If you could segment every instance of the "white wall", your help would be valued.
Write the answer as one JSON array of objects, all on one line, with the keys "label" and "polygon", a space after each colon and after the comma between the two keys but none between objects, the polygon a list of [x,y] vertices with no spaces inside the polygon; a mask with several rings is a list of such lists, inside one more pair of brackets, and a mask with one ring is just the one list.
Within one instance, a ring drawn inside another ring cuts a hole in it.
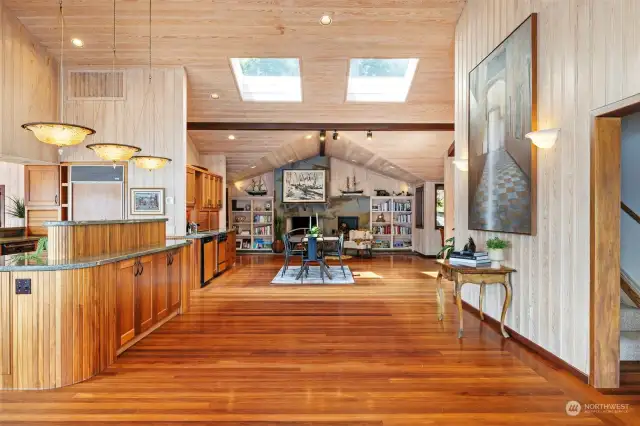
[{"label": "white wall", "polygon": [[[513,275],[514,296],[506,321],[511,328],[585,373],[589,371],[590,215],[590,111],[639,93],[640,31],[636,30],[640,17],[640,3],[634,0],[469,0],[456,27],[455,62],[455,149],[457,158],[467,158],[468,133],[468,73],[532,12],[538,12],[538,122],[540,128],[562,128],[560,136],[553,149],[538,151],[537,236],[501,235],[512,243],[506,262],[519,271]],[[494,233],[468,231],[467,215],[468,204],[467,173],[455,171],[455,236],[459,246],[471,234],[481,248]],[[499,318],[504,292],[497,285],[487,289],[485,311],[494,318]],[[478,286],[467,285],[463,292],[463,300],[478,306]]]},{"label": "white wall", "polygon": [[12,163],[0,162],[0,185],[5,185],[5,216],[2,227],[11,227],[24,226],[24,219],[17,219],[7,213],[6,210],[10,202],[9,197],[19,198],[24,200],[24,166],[22,165]]},{"label": "white wall", "polygon": [[230,197],[245,197],[250,196],[244,191],[252,185],[252,180],[258,182],[261,177],[262,181],[266,188],[267,192],[266,196],[271,197],[275,197],[275,181],[274,172],[270,171],[256,177],[244,180],[233,182],[229,182]]},{"label": "white wall", "polygon": [[[622,201],[635,212],[640,214],[640,169],[638,165],[640,158],[640,112],[622,119],[622,151],[621,156],[622,194]],[[629,215],[621,210],[621,267],[636,283],[640,283],[640,262],[638,262],[638,253],[640,253],[640,224],[636,223]]]},{"label": "white wall", "polygon": [[455,185],[454,181],[455,169],[454,161],[453,157],[448,157],[448,153],[445,153],[444,164],[444,175],[445,197],[445,240],[446,240],[454,236],[455,220],[454,221],[455,203]]},{"label": "white wall", "polygon": [[424,182],[424,229],[419,229],[415,228],[415,221],[413,229],[413,240],[414,250],[419,253],[430,256],[435,255],[441,250],[441,235],[439,230],[435,228],[435,182]]},{"label": "white wall", "polygon": [[364,167],[332,157],[330,159],[330,177],[329,196],[342,196],[340,189],[346,189],[346,177],[352,180],[355,174],[358,185],[358,189],[364,189],[363,196],[375,196],[375,189],[382,189],[386,190],[390,193],[396,192],[409,191],[413,193],[415,189],[413,185],[382,175]]},{"label": "white wall", "polygon": [[223,195],[223,204],[219,216],[219,229],[226,229],[226,222],[227,200],[226,193],[227,183],[226,160],[226,156],[224,155],[201,154],[199,160],[201,166],[206,168],[211,172],[219,175],[223,177],[223,183],[222,187],[225,192]]},{"label": "white wall", "polygon": [[[112,141],[142,147],[141,155],[147,154],[168,157],[172,159],[171,163],[159,170],[150,171],[137,168],[132,162],[128,166],[128,186],[140,188],[160,187],[165,189],[165,196],[174,198],[175,204],[165,206],[165,215],[169,220],[167,224],[167,235],[181,234],[186,227],[186,165],[187,161],[186,104],[186,73],[182,67],[153,68],[153,90],[155,94],[155,108],[150,94],[145,105],[145,95],[149,89],[149,73],[147,68],[132,68],[125,71],[125,101],[116,101],[115,110],[113,100],[82,100],[66,102],[66,116],[76,123],[88,126],[96,130],[96,134],[87,138],[87,143],[108,142]],[[61,159],[70,162],[101,161],[98,157],[84,145],[65,149]],[[127,216],[138,219],[142,216],[131,216],[127,207]]]}]

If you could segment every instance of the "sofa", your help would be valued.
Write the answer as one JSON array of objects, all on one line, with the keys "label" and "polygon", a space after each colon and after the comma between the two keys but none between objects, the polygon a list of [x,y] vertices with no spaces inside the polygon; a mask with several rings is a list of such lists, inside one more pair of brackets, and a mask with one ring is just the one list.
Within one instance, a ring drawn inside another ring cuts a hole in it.
[{"label": "sofa", "polygon": [[367,230],[365,231],[354,230],[350,230],[348,236],[348,240],[344,240],[343,253],[347,255],[347,250],[357,250],[361,255],[363,252],[367,253],[372,258],[372,250],[373,236],[371,232]]}]

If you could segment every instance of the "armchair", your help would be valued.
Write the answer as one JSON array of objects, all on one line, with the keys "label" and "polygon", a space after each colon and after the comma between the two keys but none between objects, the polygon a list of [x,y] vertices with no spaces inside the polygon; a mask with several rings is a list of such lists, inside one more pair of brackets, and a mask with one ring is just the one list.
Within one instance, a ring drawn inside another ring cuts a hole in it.
[{"label": "armchair", "polygon": [[346,254],[348,249],[356,250],[360,253],[364,251],[364,252],[368,252],[369,256],[372,257],[372,250],[373,236],[371,232],[367,230],[366,231],[350,230],[349,233],[349,239],[346,241],[344,241],[344,254]]}]

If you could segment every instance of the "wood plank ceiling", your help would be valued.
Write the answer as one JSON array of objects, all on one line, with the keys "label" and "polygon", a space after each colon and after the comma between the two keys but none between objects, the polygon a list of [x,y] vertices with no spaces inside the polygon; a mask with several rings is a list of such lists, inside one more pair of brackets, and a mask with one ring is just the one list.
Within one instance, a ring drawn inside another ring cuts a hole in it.
[{"label": "wood plank ceiling", "polygon": [[[188,121],[279,122],[454,122],[453,52],[455,24],[465,4],[465,0],[244,0],[192,0],[153,0],[153,64],[159,66],[185,66],[188,77]],[[302,61],[303,103],[274,103],[242,102],[228,60],[232,57],[298,57]],[[406,104],[345,103],[349,57],[419,58],[420,62]],[[112,2],[103,0],[65,0],[66,43],[65,64],[80,66],[110,66],[112,59]],[[117,0],[117,66],[143,66],[148,62],[148,0]],[[41,0],[4,0],[5,5],[10,8],[33,35],[53,54],[59,54],[58,2]],[[227,144],[224,150],[231,166],[269,155],[275,145],[304,144],[306,140],[293,133],[276,143],[277,134],[254,133],[250,143]],[[418,158],[407,155],[395,165],[421,178],[433,175],[423,171],[425,150],[440,149],[441,143],[433,143],[434,138],[454,139],[450,136],[428,136],[421,143],[417,136],[413,143],[421,153]],[[400,135],[391,135],[367,146],[376,154],[385,157],[396,150]],[[190,135],[203,151],[215,152],[217,136],[202,137],[191,130]],[[317,22],[325,12],[333,16],[333,25],[323,27]],[[81,38],[86,45],[81,49],[73,48],[69,42],[72,37]],[[443,151],[431,153],[430,158],[442,157]],[[308,146],[292,148],[303,153]],[[221,96],[216,101],[210,97],[215,92]],[[213,140],[213,145],[206,145],[206,140]]]}]

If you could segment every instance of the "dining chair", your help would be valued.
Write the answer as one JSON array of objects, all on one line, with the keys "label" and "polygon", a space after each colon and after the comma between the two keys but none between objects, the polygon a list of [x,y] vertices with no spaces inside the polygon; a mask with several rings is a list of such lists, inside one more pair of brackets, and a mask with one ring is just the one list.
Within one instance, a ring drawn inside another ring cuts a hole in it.
[{"label": "dining chair", "polygon": [[346,279],[346,273],[344,267],[343,261],[342,260],[342,256],[344,245],[344,233],[340,233],[340,235],[336,245],[335,246],[335,251],[327,251],[324,256],[333,256],[338,257],[339,261],[344,276]]},{"label": "dining chair", "polygon": [[304,263],[303,258],[304,260],[304,250],[296,249],[292,248],[290,238],[288,234],[284,234],[283,236],[285,248],[285,261],[282,273],[283,277],[289,266],[290,261],[293,256],[301,255],[300,256],[302,264]]},{"label": "dining chair", "polygon": [[316,238],[308,237],[307,240],[308,247],[305,256],[303,256],[303,262],[302,269],[299,271],[298,275],[303,285],[304,277],[309,277],[309,268],[312,263],[317,263],[320,267],[320,273],[323,284],[325,271],[324,269],[324,240]]}]

